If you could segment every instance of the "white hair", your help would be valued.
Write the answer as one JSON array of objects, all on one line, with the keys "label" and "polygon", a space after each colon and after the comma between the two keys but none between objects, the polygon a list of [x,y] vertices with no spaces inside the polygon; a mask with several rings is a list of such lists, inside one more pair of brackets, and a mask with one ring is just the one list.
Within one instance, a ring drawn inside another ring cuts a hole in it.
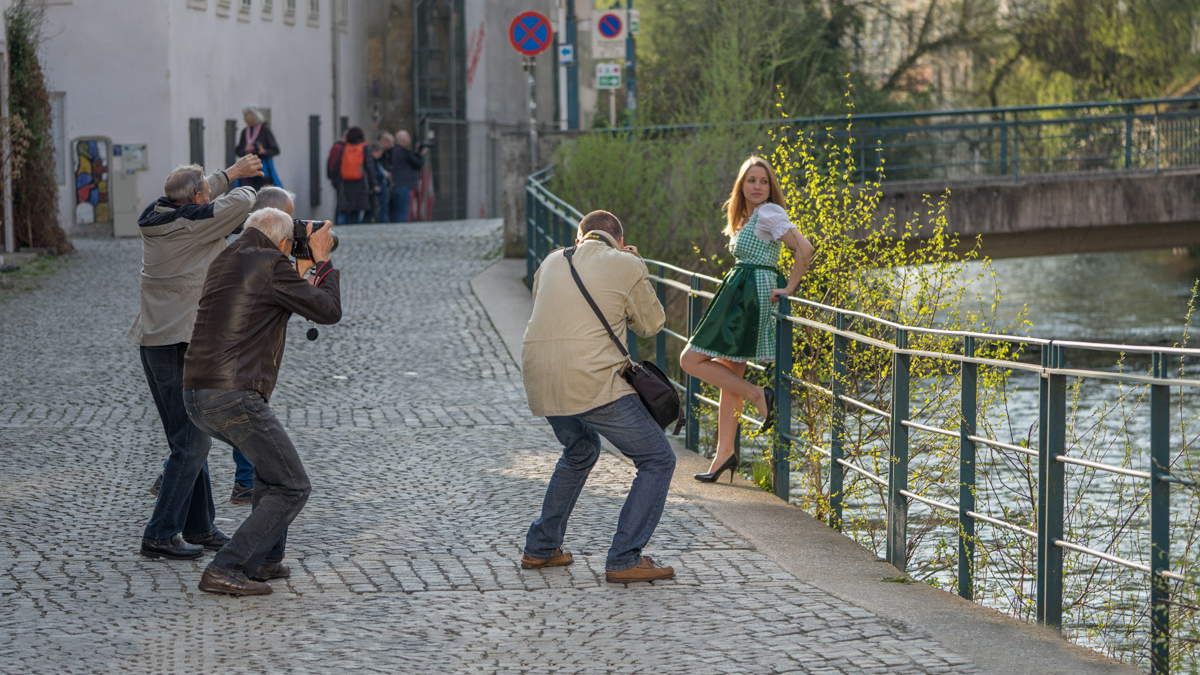
[{"label": "white hair", "polygon": [[252,213],[269,207],[285,211],[285,207],[294,207],[295,194],[280,187],[276,186],[267,186],[257,191],[256,199],[251,209]]},{"label": "white hair", "polygon": [[253,121],[253,124],[260,125],[265,122],[265,118],[261,111],[256,106],[248,106],[242,109],[243,113],[250,116]]},{"label": "white hair", "polygon": [[287,213],[275,208],[267,207],[250,214],[245,223],[245,229],[257,229],[262,231],[276,246],[294,232],[293,220]]}]

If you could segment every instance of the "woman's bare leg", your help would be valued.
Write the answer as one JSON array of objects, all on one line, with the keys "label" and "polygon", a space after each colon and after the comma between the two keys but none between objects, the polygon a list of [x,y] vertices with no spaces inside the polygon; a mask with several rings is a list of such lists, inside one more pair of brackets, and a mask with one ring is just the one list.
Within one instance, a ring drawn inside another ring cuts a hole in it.
[{"label": "woman's bare leg", "polygon": [[[713,471],[726,461],[730,455],[734,452],[739,418],[743,404],[743,398],[730,390],[722,389],[720,393],[718,415],[717,449],[709,471]],[[727,368],[740,379],[744,376],[747,364],[719,359],[717,363]]]},{"label": "woman's bare leg", "polygon": [[706,383],[719,388],[723,393],[727,391],[744,400],[749,400],[763,414],[767,413],[764,389],[751,384],[743,379],[744,363],[741,374],[736,373],[716,359],[686,348],[680,356],[679,364],[684,371]]}]

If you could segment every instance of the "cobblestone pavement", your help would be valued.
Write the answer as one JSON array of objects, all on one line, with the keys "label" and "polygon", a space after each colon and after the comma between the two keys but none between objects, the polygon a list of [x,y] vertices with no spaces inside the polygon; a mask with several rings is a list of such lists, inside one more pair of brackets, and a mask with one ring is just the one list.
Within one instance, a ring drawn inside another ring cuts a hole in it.
[{"label": "cobblestone pavement", "polygon": [[[141,532],[154,504],[147,491],[165,455],[165,441],[134,348],[122,336],[136,314],[139,241],[81,239],[78,254],[57,274],[37,280],[37,289],[0,294],[0,673],[315,673],[972,673],[972,661],[804,583],[714,520],[701,506],[673,493],[649,551],[679,571],[675,581],[625,587],[603,582],[604,555],[633,469],[612,455],[603,455],[578,505],[566,539],[577,563],[567,568],[528,572],[518,568],[525,527],[536,514],[558,450],[549,428],[526,409],[519,372],[468,284],[497,257],[501,240],[497,221],[466,222],[341,228],[344,320],[309,343],[305,321],[293,319],[274,407],[297,443],[313,481],[314,493],[290,532],[288,559],[294,574],[266,598],[237,599],[200,593],[196,587],[204,562],[150,561],[137,555]],[[234,470],[227,447],[215,442],[210,462],[221,527],[231,533],[249,508],[227,503]]]}]

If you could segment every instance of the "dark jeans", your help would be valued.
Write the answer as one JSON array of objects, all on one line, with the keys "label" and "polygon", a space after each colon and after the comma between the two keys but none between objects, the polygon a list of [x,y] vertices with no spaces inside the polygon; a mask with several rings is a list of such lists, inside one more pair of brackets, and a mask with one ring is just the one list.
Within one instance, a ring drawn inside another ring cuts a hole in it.
[{"label": "dark jeans", "polygon": [[209,436],[192,424],[185,409],[182,388],[184,356],[188,344],[180,344],[140,348],[141,362],[168,441],[170,453],[163,470],[163,481],[154,510],[142,536],[157,542],[164,542],[181,531],[185,537],[202,536],[215,530],[214,520],[215,514],[207,462],[211,441]]},{"label": "dark jeans", "polygon": [[311,486],[295,447],[270,407],[260,394],[254,391],[205,389],[184,391],[183,396],[187,412],[197,426],[213,436],[239,448],[254,463],[255,475],[251,513],[232,536],[232,540],[217,553],[211,564],[220,569],[253,573],[263,562],[278,562],[284,557],[287,529],[308,500]]},{"label": "dark jeans", "polygon": [[527,533],[525,553],[534,558],[549,559],[563,542],[568,520],[590,472],[599,457],[601,434],[634,462],[637,472],[618,519],[617,530],[607,555],[606,570],[618,571],[634,567],[640,562],[642,550],[654,531],[661,517],[676,462],[676,457],[663,431],[653,420],[636,395],[630,394],[611,403],[577,415],[546,417],[564,448],[548,485],[540,517],[532,523]]},{"label": "dark jeans", "polygon": [[[235,464],[235,483],[246,486],[252,485],[253,481],[254,469],[253,465],[236,447],[232,449],[232,457]],[[164,472],[167,463],[164,460]]]},{"label": "dark jeans", "polygon": [[391,191],[389,210],[390,222],[409,222],[410,210],[413,188],[405,186],[392,186]]},{"label": "dark jeans", "polygon": [[335,225],[358,224],[363,223],[363,211],[356,211],[354,212],[346,213],[338,212],[335,217]]}]

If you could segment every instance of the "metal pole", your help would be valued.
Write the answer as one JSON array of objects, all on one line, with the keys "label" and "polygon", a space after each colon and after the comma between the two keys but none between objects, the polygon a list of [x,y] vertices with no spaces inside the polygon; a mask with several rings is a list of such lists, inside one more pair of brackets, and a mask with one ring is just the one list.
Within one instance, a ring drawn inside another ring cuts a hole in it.
[{"label": "metal pole", "polygon": [[774,379],[776,422],[774,450],[774,491],[777,496],[786,501],[790,499],[790,458],[792,446],[791,436],[792,402],[790,379],[793,361],[793,323],[787,319],[790,312],[790,301],[782,298],[778,304],[776,352]]},{"label": "metal pole", "polygon": [[567,119],[568,129],[575,130],[579,129],[578,74],[580,52],[577,42],[577,21],[575,11],[575,0],[567,0],[566,37],[567,43],[572,45],[575,57],[572,63],[567,67],[566,79],[567,101]]},{"label": "metal pole", "polygon": [[[629,113],[629,125],[633,127],[636,116],[637,99],[635,73],[636,67],[636,44],[632,32],[627,29],[626,48],[626,109]],[[627,0],[627,8],[626,21],[628,26],[629,10],[633,10],[633,0]]]},{"label": "metal pole", "polygon": [[339,40],[336,11],[336,7],[330,12],[331,24],[331,63],[332,85],[332,104],[334,125],[330,125],[334,132],[334,140],[336,141],[340,134],[337,128],[337,121],[340,115],[339,76]]},{"label": "metal pole", "polygon": [[[829,526],[840,532],[842,528],[842,517],[844,501],[844,484],[845,468],[838,462],[844,458],[846,404],[840,397],[846,393],[848,383],[846,357],[849,341],[845,336],[835,334],[833,338],[832,373],[830,387],[832,394],[831,413],[830,464],[830,485],[829,489],[830,511]],[[845,316],[841,311],[835,314],[835,325],[838,330],[845,330]]]},{"label": "metal pole", "polygon": [[899,351],[907,349],[907,331],[896,330],[896,351],[894,358],[892,389],[891,444],[887,509],[888,513],[887,561],[902,572],[906,569],[907,553],[907,498],[900,492],[908,490],[908,428],[902,423],[908,420],[910,412],[910,356]]},{"label": "metal pole", "polygon": [[[699,404],[696,397],[699,391],[699,380],[690,374],[686,378],[686,395],[684,403],[687,415],[685,445],[689,449],[695,451],[698,446],[699,425],[698,418]],[[690,338],[702,315],[701,298],[694,292],[700,289],[700,279],[692,274],[690,285],[692,291],[688,298],[688,327],[687,336]]]},{"label": "metal pole", "polygon": [[[977,420],[977,364],[962,362],[960,386],[961,392],[960,454],[959,509],[958,590],[960,596],[968,600],[973,600],[973,581],[975,542],[975,520],[967,512],[975,510],[976,482],[975,472],[976,462],[975,443],[968,437],[976,434]],[[964,340],[963,350],[964,356],[969,358],[975,355],[976,339],[968,335]]]},{"label": "metal pole", "polygon": [[[1150,472],[1150,599],[1151,639],[1150,650],[1152,675],[1166,675],[1169,671],[1170,614],[1169,610],[1170,592],[1162,573],[1170,569],[1169,549],[1170,535],[1169,483],[1164,480],[1170,476],[1170,388],[1165,385],[1151,385]],[[1166,357],[1162,354],[1153,354],[1153,376],[1166,379]]]},{"label": "metal pole", "polygon": [[615,95],[615,89],[609,89],[609,115],[610,129],[616,128],[616,118]]},{"label": "metal pole", "polygon": [[530,166],[530,173],[537,170],[538,160],[537,154],[536,101],[536,59],[532,57],[525,57],[525,68],[527,73],[529,88],[529,100],[528,104],[529,120]]},{"label": "metal pole", "polygon": [[527,179],[526,186],[526,197],[525,201],[526,209],[526,263],[526,286],[531,289],[537,265],[535,251],[537,234],[535,224],[533,188]]},{"label": "metal pole", "polygon": [[[1047,376],[1046,425],[1045,447],[1041,449],[1041,462],[1044,468],[1045,481],[1041,487],[1045,508],[1039,515],[1039,538],[1041,543],[1043,564],[1039,571],[1044,598],[1040,598],[1042,623],[1061,630],[1062,623],[1063,577],[1063,549],[1055,543],[1063,538],[1065,499],[1065,465],[1056,458],[1066,453],[1066,375],[1051,374]],[[1060,369],[1063,363],[1061,347],[1052,346],[1051,367]]]},{"label": "metal pole", "polygon": [[[655,363],[660,370],[666,371],[666,338],[667,336],[665,331],[659,331],[655,338]],[[656,281],[655,286],[656,296],[660,303],[665,307],[666,303],[665,294],[665,285]],[[658,265],[658,277],[665,279],[665,267],[661,264]]]}]

